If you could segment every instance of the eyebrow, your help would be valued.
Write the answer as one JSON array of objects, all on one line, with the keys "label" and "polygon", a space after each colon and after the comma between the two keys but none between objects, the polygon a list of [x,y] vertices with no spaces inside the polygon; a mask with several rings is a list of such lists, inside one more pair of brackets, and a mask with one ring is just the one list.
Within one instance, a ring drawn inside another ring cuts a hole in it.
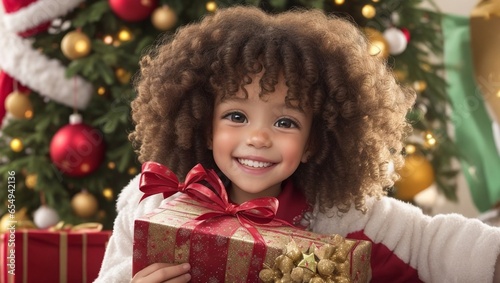
[{"label": "eyebrow", "polygon": [[[240,103],[245,101],[249,99],[247,97],[245,98],[239,97],[235,95],[231,95],[233,96],[226,96],[223,100],[219,100],[219,103],[229,102],[233,101],[236,102],[240,102]],[[304,110],[300,107],[291,105],[290,103],[284,103],[285,108],[299,112],[303,114],[306,114]]]}]

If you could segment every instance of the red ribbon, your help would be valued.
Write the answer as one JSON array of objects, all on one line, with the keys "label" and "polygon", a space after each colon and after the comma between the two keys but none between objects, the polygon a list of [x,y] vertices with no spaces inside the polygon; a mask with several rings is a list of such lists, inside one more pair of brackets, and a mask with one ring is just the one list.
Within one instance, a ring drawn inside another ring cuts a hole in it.
[{"label": "red ribbon", "polygon": [[[186,176],[185,182],[179,182],[175,174],[165,166],[161,164],[153,162],[147,162],[143,164],[140,180],[140,190],[145,193],[141,200],[155,194],[162,193],[165,199],[166,198],[178,192],[181,192],[200,202],[212,211],[206,213],[199,216],[195,219],[202,223],[211,218],[230,215],[236,217],[241,225],[251,234],[254,239],[253,255],[260,260],[264,260],[266,250],[265,241],[254,225],[279,226],[285,225],[292,226],[285,221],[273,218],[275,218],[279,203],[277,199],[273,197],[266,197],[254,199],[243,203],[239,205],[230,203],[228,197],[226,190],[221,180],[213,170],[205,170],[201,164],[198,164],[191,169]],[[252,278],[249,282],[258,278],[258,274],[248,275]],[[206,186],[199,182],[206,182],[211,188]]]},{"label": "red ribbon", "polygon": [[[196,220],[203,220],[224,215],[232,215],[238,218],[239,222],[247,229],[252,230],[252,224],[257,225],[267,224],[274,220],[278,207],[279,203],[277,199],[273,197],[266,197],[254,199],[243,203],[239,205],[230,203],[228,197],[226,190],[222,182],[213,169],[206,171],[201,164],[198,164],[191,169],[186,176],[185,182],[179,182],[175,174],[164,165],[154,162],[145,162],[142,167],[142,171],[140,179],[140,189],[144,194],[140,201],[150,196],[160,193],[166,198],[178,192],[186,193],[194,199],[203,203],[213,211],[199,216]],[[209,184],[212,189],[201,183],[203,181]],[[284,221],[277,220],[279,223],[290,225]]]}]

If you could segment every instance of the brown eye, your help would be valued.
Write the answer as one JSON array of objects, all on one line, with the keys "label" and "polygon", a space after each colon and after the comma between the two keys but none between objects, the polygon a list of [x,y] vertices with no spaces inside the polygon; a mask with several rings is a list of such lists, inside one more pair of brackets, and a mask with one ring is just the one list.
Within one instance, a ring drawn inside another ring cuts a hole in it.
[{"label": "brown eye", "polygon": [[247,121],[247,119],[245,115],[239,112],[231,112],[224,116],[223,119],[227,119],[231,121],[231,122],[240,123],[246,123]]},{"label": "brown eye", "polygon": [[283,128],[298,128],[298,127],[297,123],[292,120],[293,119],[285,118],[280,118],[275,124],[276,127]]}]

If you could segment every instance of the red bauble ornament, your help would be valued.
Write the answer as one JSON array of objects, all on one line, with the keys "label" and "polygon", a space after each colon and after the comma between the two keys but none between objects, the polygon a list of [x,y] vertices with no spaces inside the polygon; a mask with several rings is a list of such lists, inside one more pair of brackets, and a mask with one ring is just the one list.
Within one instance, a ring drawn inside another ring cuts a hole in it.
[{"label": "red bauble ornament", "polygon": [[121,18],[126,21],[134,22],[143,20],[147,18],[151,15],[153,11],[158,5],[158,0],[109,0],[110,6],[114,13]]},{"label": "red bauble ornament", "polygon": [[77,114],[73,114],[70,118],[70,123],[58,130],[51,140],[50,147],[50,156],[52,161],[63,174],[74,177],[82,177],[91,173],[97,169],[104,158],[105,146],[102,133],[96,129],[81,122],[81,116]]}]

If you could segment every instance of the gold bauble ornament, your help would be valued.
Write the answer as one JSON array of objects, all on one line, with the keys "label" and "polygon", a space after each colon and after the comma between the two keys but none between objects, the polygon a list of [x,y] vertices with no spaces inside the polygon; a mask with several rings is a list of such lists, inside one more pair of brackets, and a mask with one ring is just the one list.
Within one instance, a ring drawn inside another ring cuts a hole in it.
[{"label": "gold bauble ornament", "polygon": [[177,23],[177,15],[169,6],[165,5],[155,9],[152,14],[151,19],[153,26],[157,29],[162,31],[166,31],[171,29],[174,28]]},{"label": "gold bauble ornament", "polygon": [[5,100],[5,108],[7,112],[11,114],[14,118],[21,119],[31,118],[32,114],[32,105],[29,99],[28,94],[17,91],[14,91],[7,96]]},{"label": "gold bauble ornament", "polygon": [[404,167],[397,171],[402,178],[395,183],[396,189],[395,197],[402,200],[409,201],[413,200],[414,196],[434,183],[435,179],[434,171],[432,165],[425,156],[424,156],[417,153],[406,156]]},{"label": "gold bauble ornament", "polygon": [[496,123],[500,124],[500,56],[498,55],[500,47],[500,39],[498,32],[500,28],[500,0],[483,0],[478,3],[471,13],[470,22],[470,40],[474,70],[474,76],[478,87],[481,91],[482,96],[492,118]]},{"label": "gold bauble ornament", "polygon": [[25,179],[25,183],[26,187],[30,189],[34,189],[36,185],[37,181],[37,175],[35,174],[28,174]]},{"label": "gold bauble ornament", "polygon": [[217,8],[217,5],[215,1],[208,1],[206,4],[206,10],[210,12],[215,12]]},{"label": "gold bauble ornament", "polygon": [[126,70],[122,68],[117,68],[115,71],[115,75],[118,80],[120,83],[125,85],[129,83],[131,78],[132,74]]},{"label": "gold bauble ornament", "polygon": [[105,188],[102,193],[103,197],[109,201],[113,200],[114,196],[113,190],[110,188]]},{"label": "gold bauble ornament", "polygon": [[334,3],[337,5],[341,5],[345,3],[345,0],[334,0]]},{"label": "gold bauble ornament", "polygon": [[131,175],[136,175],[138,172],[137,168],[133,167],[130,167],[128,170],[128,174]]},{"label": "gold bauble ornament", "polygon": [[124,42],[131,41],[133,39],[133,35],[131,31],[128,28],[124,27],[122,28],[121,28],[117,35],[117,37],[120,41]]},{"label": "gold bauble ornament", "polygon": [[96,214],[98,209],[98,204],[97,199],[93,195],[86,191],[82,191],[74,196],[71,201],[71,205],[75,214],[80,217],[84,218],[88,218]]},{"label": "gold bauble ornament", "polygon": [[4,214],[0,220],[0,233],[2,233],[6,232],[15,227],[15,229],[25,228],[28,229],[35,228],[35,224],[31,221],[27,215],[27,209],[28,208],[24,207],[17,212],[13,214],[8,213]]},{"label": "gold bauble ornament", "polygon": [[381,32],[373,28],[368,28],[364,29],[365,34],[367,37],[369,41],[369,54],[384,59],[388,58],[389,54],[389,46],[386,40],[383,36]]},{"label": "gold bauble ornament", "polygon": [[375,7],[369,4],[363,6],[361,12],[364,17],[368,19],[372,19],[376,15],[376,11]]},{"label": "gold bauble ornament", "polygon": [[114,162],[110,161],[109,163],[108,161],[108,168],[112,170],[116,168],[116,164]]},{"label": "gold bauble ornament", "polygon": [[71,31],[64,36],[61,42],[61,49],[63,53],[68,59],[72,60],[87,56],[91,50],[91,41],[87,35],[79,31]]},{"label": "gold bauble ornament", "polygon": [[100,96],[104,96],[106,93],[106,88],[101,86],[101,88],[100,86],[97,90],[97,94]]},{"label": "gold bauble ornament", "polygon": [[15,138],[11,140],[9,145],[10,145],[11,150],[15,152],[21,152],[24,148],[24,146],[21,140],[17,138]]},{"label": "gold bauble ornament", "polygon": [[416,80],[413,84],[413,88],[419,93],[421,93],[427,89],[427,83],[425,81],[421,80],[417,81]]}]

